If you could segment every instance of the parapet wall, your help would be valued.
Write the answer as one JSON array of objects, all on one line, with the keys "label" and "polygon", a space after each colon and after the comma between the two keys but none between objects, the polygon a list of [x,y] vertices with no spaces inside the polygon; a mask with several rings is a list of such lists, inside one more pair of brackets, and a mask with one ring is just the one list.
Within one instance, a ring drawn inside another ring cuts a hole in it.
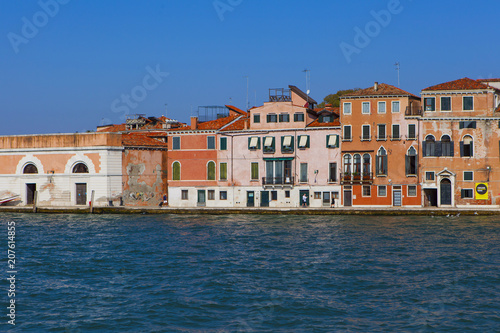
[{"label": "parapet wall", "polygon": [[48,148],[77,147],[113,146],[122,146],[121,134],[115,133],[74,133],[72,134],[52,134],[30,135],[0,136],[0,149],[25,149]]}]

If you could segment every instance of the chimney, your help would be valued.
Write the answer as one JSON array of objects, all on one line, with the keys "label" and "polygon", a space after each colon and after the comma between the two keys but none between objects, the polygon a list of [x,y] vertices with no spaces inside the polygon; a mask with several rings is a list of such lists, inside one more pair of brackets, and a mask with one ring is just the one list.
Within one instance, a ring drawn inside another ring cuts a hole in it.
[{"label": "chimney", "polygon": [[194,130],[198,129],[198,117],[194,116],[191,116],[191,129]]},{"label": "chimney", "polygon": [[244,119],[244,130],[248,130],[249,124],[248,125],[249,119]]},{"label": "chimney", "polygon": [[374,91],[378,91],[378,82],[374,82]]}]

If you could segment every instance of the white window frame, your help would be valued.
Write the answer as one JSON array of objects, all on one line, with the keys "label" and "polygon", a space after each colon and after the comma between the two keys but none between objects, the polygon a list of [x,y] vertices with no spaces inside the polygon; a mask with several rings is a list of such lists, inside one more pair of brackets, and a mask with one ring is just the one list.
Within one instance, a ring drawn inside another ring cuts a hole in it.
[{"label": "white window frame", "polygon": [[[394,113],[400,113],[400,101],[392,101],[391,104],[391,112]],[[397,111],[395,111],[394,105],[397,104],[398,106]]]},{"label": "white window frame", "polygon": [[461,190],[470,190],[472,194],[471,197],[464,197],[462,198],[461,196],[461,199],[474,199],[474,189],[472,188],[464,188]]},{"label": "white window frame", "polygon": [[[353,136],[352,131],[352,125],[344,125],[343,128],[343,135],[342,137],[343,141],[352,141]],[[348,128],[350,129],[350,138],[348,139],[345,138],[345,129]]]},{"label": "white window frame", "polygon": [[[372,186],[370,185],[362,185],[361,191],[362,197],[372,197]],[[368,187],[370,192],[370,195],[365,195],[364,192],[364,188],[367,187]]]},{"label": "white window frame", "polygon": [[[466,112],[470,112],[474,111],[474,97],[472,96],[462,96],[462,110]],[[465,105],[464,100],[466,98],[470,98],[468,97],[472,98],[472,109],[470,110],[465,110],[464,105]]]},{"label": "white window frame", "polygon": [[[426,171],[425,174],[425,181],[432,182],[436,180],[436,176],[434,171]],[[428,172],[429,174],[433,174],[433,178],[432,180],[428,179],[427,180],[427,176]]]},{"label": "white window frame", "polygon": [[[418,195],[418,190],[417,192],[418,188],[417,185],[407,185],[407,196],[410,197],[417,197]],[[410,187],[414,187],[415,189],[415,195],[410,195]]]},{"label": "white window frame", "polygon": [[[362,102],[362,114],[370,114],[371,108],[370,102]],[[368,105],[368,112],[365,112],[365,107],[363,106]]]},{"label": "white window frame", "polygon": [[[368,124],[363,124],[362,126],[361,137],[361,141],[371,141],[371,126]],[[366,139],[364,136],[364,129],[367,128],[368,128],[368,136]]]},{"label": "white window frame", "polygon": [[[400,124],[392,124],[391,129],[391,136],[392,140],[400,140],[401,138],[401,128]],[[397,138],[394,137],[394,131],[395,125],[398,129],[398,134],[399,134]]]},{"label": "white window frame", "polygon": [[[387,186],[385,185],[378,185],[377,188],[377,197],[387,197]],[[385,188],[385,195],[380,195],[380,188]]]},{"label": "white window frame", "polygon": [[[387,105],[386,101],[378,101],[377,106],[377,113],[381,114],[385,114],[387,110]],[[381,109],[381,105],[383,105],[383,112]]]},{"label": "white window frame", "polygon": [[[386,124],[377,124],[377,141],[386,141],[387,139],[387,128]],[[383,126],[384,128],[384,138],[381,138],[380,135],[380,127]]]},{"label": "white window frame", "polygon": [[[350,102],[344,102],[343,105],[343,114],[348,115],[352,114],[352,103]],[[349,112],[346,112],[346,108],[347,104],[349,107]]]},{"label": "white window frame", "polygon": [[[412,140],[418,139],[417,138],[417,125],[415,124],[408,124],[407,129],[407,139]],[[411,137],[409,136],[410,132],[410,126],[414,126],[415,130],[414,131],[415,134],[414,137]]]},{"label": "white window frame", "polygon": [[[454,100],[450,97],[452,96],[441,96],[440,99],[440,111],[443,112],[451,112],[452,110],[452,100]],[[444,98],[449,98],[450,100],[450,110],[443,110],[442,107],[442,103],[443,105],[442,100]]]}]

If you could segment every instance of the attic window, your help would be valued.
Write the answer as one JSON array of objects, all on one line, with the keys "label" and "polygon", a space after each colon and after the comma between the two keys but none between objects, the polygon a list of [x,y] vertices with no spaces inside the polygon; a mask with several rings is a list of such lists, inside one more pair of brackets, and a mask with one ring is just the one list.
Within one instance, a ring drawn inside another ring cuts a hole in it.
[{"label": "attic window", "polygon": [[329,123],[333,121],[333,117],[330,115],[324,115],[320,116],[319,122],[322,123]]}]

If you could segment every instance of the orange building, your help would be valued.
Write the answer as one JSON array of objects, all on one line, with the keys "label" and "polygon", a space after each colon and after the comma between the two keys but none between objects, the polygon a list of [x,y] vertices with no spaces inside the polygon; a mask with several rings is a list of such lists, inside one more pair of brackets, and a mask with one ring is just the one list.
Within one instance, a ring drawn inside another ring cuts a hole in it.
[{"label": "orange building", "polygon": [[478,80],[465,78],[432,86],[422,90],[423,112],[421,119],[422,160],[421,175],[423,183],[424,206],[452,207],[469,207],[489,205],[498,207],[500,203],[499,141],[500,125],[500,79]]},{"label": "orange building", "polygon": [[342,144],[341,142],[342,164],[341,182],[343,187],[343,205],[347,207],[352,206],[421,206],[420,182],[418,170],[418,156],[420,149],[418,139],[418,117],[412,117],[412,113],[420,107],[420,98],[412,94],[391,85],[375,82],[374,86],[342,96],[341,103]]}]

